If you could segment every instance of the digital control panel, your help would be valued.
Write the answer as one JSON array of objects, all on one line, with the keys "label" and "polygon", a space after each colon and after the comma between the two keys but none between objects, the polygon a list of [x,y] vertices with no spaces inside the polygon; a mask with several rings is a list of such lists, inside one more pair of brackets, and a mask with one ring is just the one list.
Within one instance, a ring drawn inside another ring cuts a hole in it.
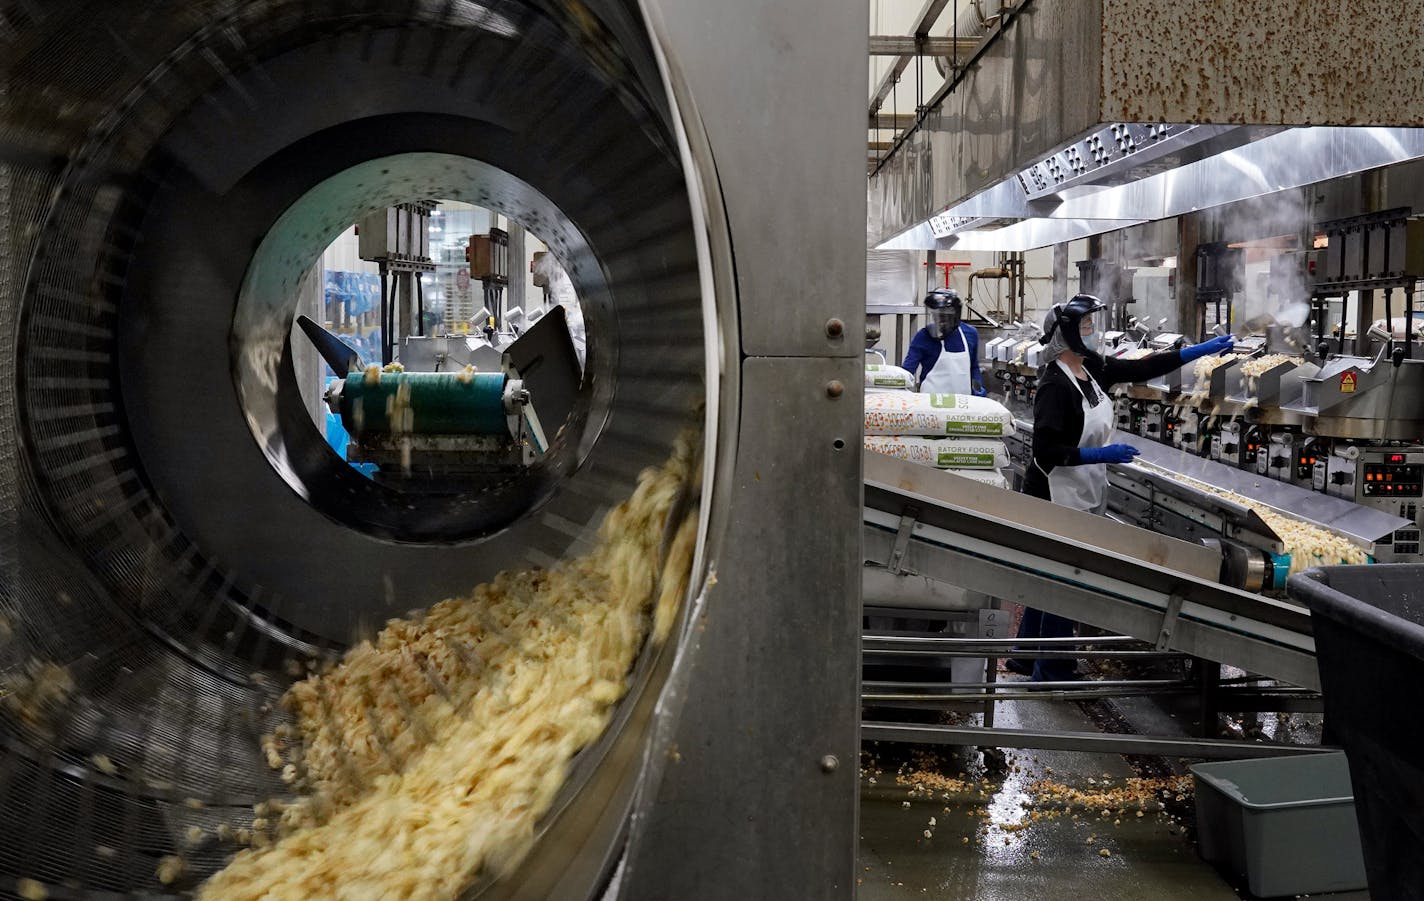
[{"label": "digital control panel", "polygon": [[1400,528],[1393,533],[1391,545],[1381,545],[1376,557],[1383,562],[1417,562],[1421,557],[1421,535],[1424,531],[1424,519],[1420,516],[1424,507],[1424,447],[1375,447],[1361,448],[1355,502],[1391,513],[1409,521],[1411,525]]},{"label": "digital control panel", "polygon": [[1424,497],[1424,464],[1408,463],[1408,454],[1387,454],[1384,462],[1366,462],[1363,467],[1363,480],[1362,491],[1365,496],[1389,498]]}]

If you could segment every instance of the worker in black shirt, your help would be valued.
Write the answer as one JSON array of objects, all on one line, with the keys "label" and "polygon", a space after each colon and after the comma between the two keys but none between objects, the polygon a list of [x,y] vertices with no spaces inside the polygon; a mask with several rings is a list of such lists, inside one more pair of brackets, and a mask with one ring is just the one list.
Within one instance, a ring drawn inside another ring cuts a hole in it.
[{"label": "worker in black shirt", "polygon": [[[1102,514],[1107,507],[1107,463],[1129,463],[1140,451],[1128,444],[1111,442],[1114,429],[1113,404],[1105,390],[1119,382],[1139,382],[1162,376],[1200,357],[1229,351],[1234,343],[1231,337],[1218,337],[1201,344],[1159,352],[1138,360],[1107,359],[1100,354],[1092,314],[1106,306],[1094,296],[1081,294],[1064,304],[1056,304],[1045,319],[1041,343],[1045,346],[1034,406],[1033,458],[1025,477],[1024,493],[1075,509]],[[1022,639],[1070,637],[1076,625],[1069,619],[1027,607],[1017,635]],[[1065,659],[1009,660],[1008,668],[1039,681],[1062,681],[1075,677],[1076,661]]]}]

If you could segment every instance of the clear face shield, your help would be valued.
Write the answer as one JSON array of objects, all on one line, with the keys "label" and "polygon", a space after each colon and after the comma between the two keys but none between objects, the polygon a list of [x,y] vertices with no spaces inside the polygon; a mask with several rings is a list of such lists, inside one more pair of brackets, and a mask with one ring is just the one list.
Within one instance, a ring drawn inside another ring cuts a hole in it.
[{"label": "clear face shield", "polygon": [[961,321],[961,312],[955,305],[941,308],[927,310],[928,318],[927,327],[932,337],[941,339],[957,330]]},{"label": "clear face shield", "polygon": [[1081,342],[1085,349],[1093,353],[1101,353],[1100,338],[1095,325],[1096,314],[1082,316],[1079,323],[1079,334]]}]

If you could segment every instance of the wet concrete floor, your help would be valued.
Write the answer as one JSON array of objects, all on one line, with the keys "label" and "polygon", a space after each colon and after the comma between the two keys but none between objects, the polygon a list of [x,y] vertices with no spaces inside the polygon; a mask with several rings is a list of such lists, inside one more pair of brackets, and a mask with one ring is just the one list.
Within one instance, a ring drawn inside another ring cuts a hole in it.
[{"label": "wet concrete floor", "polygon": [[[921,897],[981,901],[1186,899],[1220,901],[1252,898],[1239,878],[1228,879],[1200,858],[1191,836],[1193,798],[1174,784],[1148,786],[1128,780],[1139,775],[1120,755],[1008,750],[1008,770],[1000,777],[986,774],[976,751],[944,748],[912,750],[901,745],[868,746],[863,756],[858,897],[864,901]],[[1006,728],[1092,731],[1095,727],[1075,703],[1000,702],[996,724]],[[1338,901],[1364,901],[1366,892],[1314,896]]]}]

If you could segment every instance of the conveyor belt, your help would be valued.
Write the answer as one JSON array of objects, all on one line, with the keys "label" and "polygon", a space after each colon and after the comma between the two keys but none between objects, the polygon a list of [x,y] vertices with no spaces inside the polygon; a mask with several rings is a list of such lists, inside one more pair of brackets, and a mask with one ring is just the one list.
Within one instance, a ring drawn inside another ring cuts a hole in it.
[{"label": "conveyor belt", "polygon": [[1207,549],[1019,494],[992,488],[955,475],[868,452],[865,456],[864,540],[866,562],[896,571],[905,571],[1065,616],[1122,634],[1154,642],[1159,649],[1179,651],[1314,689],[1319,687],[1309,613],[1296,605],[1238,591],[1214,582],[1220,559]]},{"label": "conveyor belt", "polygon": [[1207,484],[1242,494],[1296,518],[1319,526],[1342,536],[1368,550],[1377,542],[1410,525],[1410,520],[1338,497],[1292,485],[1118,431],[1111,440],[1131,444],[1141,451],[1139,460],[1166,472],[1155,474],[1141,466],[1112,468],[1109,475],[1115,483],[1129,477],[1152,478],[1159,489],[1190,495],[1192,502],[1205,506],[1220,506],[1222,513],[1239,513],[1243,527],[1271,532],[1249,508],[1200,491],[1171,478],[1171,473],[1179,473]]}]

